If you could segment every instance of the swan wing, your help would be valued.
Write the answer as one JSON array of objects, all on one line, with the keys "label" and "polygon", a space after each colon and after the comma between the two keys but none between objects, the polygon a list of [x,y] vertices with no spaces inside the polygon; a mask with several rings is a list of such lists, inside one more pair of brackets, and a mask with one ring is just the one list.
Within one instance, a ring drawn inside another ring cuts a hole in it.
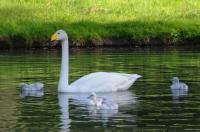
[{"label": "swan wing", "polygon": [[126,74],[122,73],[106,72],[96,72],[84,76],[79,79],[71,84],[69,88],[69,92],[112,92],[126,90],[141,76],[137,74]]}]

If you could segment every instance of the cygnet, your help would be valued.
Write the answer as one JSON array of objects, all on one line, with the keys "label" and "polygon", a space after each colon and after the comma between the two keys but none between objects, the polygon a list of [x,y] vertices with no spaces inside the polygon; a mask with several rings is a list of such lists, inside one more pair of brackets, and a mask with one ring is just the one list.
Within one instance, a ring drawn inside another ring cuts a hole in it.
[{"label": "cygnet", "polygon": [[181,90],[188,91],[188,87],[185,83],[181,82],[180,82],[178,77],[173,77],[172,82],[171,89],[175,89],[173,90],[177,89],[175,90]]},{"label": "cygnet", "polygon": [[94,106],[100,107],[102,103],[103,99],[101,97],[97,97],[96,93],[92,92],[90,96],[88,98],[88,104]]},{"label": "cygnet", "polygon": [[118,104],[112,103],[107,103],[106,99],[104,98],[100,108],[102,109],[109,110],[115,110],[119,108]]},{"label": "cygnet", "polygon": [[20,83],[19,86],[21,90],[26,91],[24,90],[28,91],[27,90],[33,91],[36,90],[42,90],[44,86],[44,84],[39,82],[35,83],[29,84],[24,83]]}]

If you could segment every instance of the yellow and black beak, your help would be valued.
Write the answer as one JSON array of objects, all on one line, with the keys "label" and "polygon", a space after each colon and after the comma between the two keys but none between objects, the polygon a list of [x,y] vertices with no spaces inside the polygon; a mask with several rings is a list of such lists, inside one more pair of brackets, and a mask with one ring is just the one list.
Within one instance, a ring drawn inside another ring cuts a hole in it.
[{"label": "yellow and black beak", "polygon": [[57,35],[55,34],[54,33],[51,37],[51,41],[53,41],[57,40]]}]

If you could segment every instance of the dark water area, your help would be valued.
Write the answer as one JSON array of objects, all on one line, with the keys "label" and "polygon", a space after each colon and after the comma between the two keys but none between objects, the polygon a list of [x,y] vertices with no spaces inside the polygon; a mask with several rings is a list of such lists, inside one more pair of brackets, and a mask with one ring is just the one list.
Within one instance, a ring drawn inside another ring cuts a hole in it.
[{"label": "dark water area", "polygon": [[[4,132],[11,131],[76,131],[163,131],[200,131],[200,66],[200,54],[197,49],[136,49],[132,50],[124,49],[106,49],[88,50],[70,49],[69,81],[72,82],[83,76],[92,72],[103,71],[107,71],[130,73],[136,73],[144,76],[137,80],[133,86],[128,91],[111,93],[99,93],[99,95],[119,104],[119,110],[99,110],[88,106],[85,99],[89,94],[69,94],[71,93],[62,94],[57,92],[57,86],[60,68],[61,54],[59,50],[23,51],[0,51],[0,131]],[[43,82],[45,85],[44,90],[30,93],[21,93],[17,85],[21,82],[29,83],[34,82]],[[170,90],[171,80],[173,76],[178,76],[180,80],[186,83],[189,87],[188,93],[175,92]]]}]

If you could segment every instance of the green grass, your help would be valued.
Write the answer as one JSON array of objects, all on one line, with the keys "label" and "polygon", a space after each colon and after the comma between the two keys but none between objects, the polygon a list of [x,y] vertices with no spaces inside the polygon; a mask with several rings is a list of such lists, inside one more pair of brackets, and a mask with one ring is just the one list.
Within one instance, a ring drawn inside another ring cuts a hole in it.
[{"label": "green grass", "polygon": [[137,38],[154,37],[162,38],[166,37],[179,38],[188,38],[200,36],[200,0],[14,0],[0,0],[0,36],[18,36],[26,38],[45,37],[49,35],[58,29],[65,29],[68,33],[71,39],[82,40],[80,39],[108,37],[117,37],[124,38],[122,37]]}]

